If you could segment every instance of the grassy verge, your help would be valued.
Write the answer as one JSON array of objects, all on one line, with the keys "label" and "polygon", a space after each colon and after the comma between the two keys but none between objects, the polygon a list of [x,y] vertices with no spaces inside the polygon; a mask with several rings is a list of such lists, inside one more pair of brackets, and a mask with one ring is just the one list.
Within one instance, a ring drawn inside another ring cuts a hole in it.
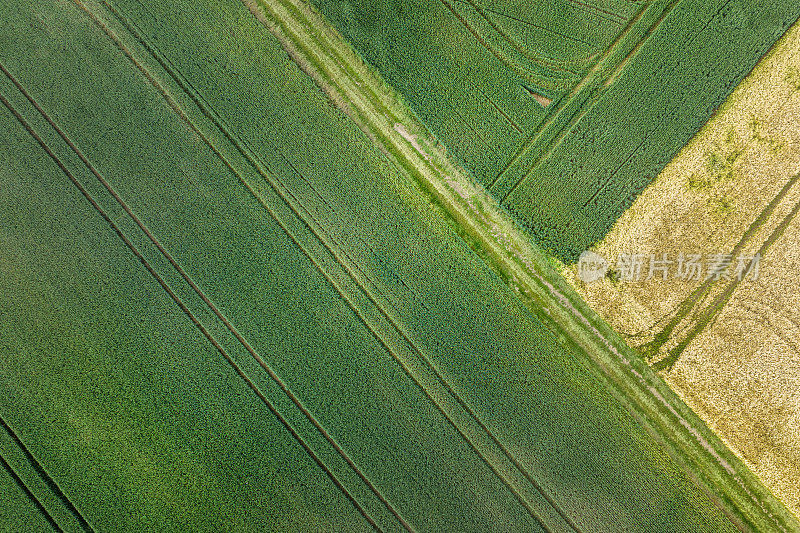
[{"label": "grassy verge", "polygon": [[554,330],[567,337],[591,365],[599,369],[630,410],[738,527],[755,530],[781,529],[791,532],[797,525],[797,521],[707,427],[596,314],[588,308],[553,269],[544,254],[535,247],[491,197],[451,162],[442,148],[420,122],[398,103],[400,99],[377,77],[319,16],[302,3],[288,1],[260,4],[252,7],[265,21],[301,65],[385,151],[387,155],[431,196],[455,229],[529,303],[530,309]]}]

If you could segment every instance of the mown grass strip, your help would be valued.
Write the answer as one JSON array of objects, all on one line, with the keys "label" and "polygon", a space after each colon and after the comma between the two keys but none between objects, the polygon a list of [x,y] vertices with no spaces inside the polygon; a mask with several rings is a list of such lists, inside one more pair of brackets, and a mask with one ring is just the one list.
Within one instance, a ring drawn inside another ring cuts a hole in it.
[{"label": "mown grass strip", "polygon": [[[433,364],[420,350],[415,347],[416,352],[435,373],[440,383],[444,385],[447,392],[453,396],[459,404],[479,426],[514,466],[534,488],[538,493],[555,511],[558,515],[572,530],[581,531],[573,521],[542,488],[539,483],[500,442],[480,419],[472,408],[453,390]],[[473,440],[465,433],[463,428],[451,420],[453,426],[507,486],[543,528],[549,530],[537,511],[532,506],[532,502],[521,494],[515,483],[499,470],[497,465],[487,458],[476,446]],[[440,402],[436,401],[424,387],[419,385],[443,413],[446,413]],[[375,93],[375,97],[379,97],[379,93]]]},{"label": "mown grass strip", "polygon": [[[466,174],[454,166],[424,127],[408,111],[404,123],[392,125],[381,108],[362,89],[366,80],[371,92],[383,92],[387,101],[398,97],[356,59],[350,65],[362,72],[356,83],[346,79],[335,58],[337,53],[355,55],[343,41],[339,41],[336,54],[318,46],[312,39],[302,40],[292,31],[286,31],[285,24],[292,24],[290,11],[275,11],[275,5],[259,3],[273,22],[269,25],[289,51],[314,78],[386,152],[409,175],[431,196],[453,226],[482,257],[528,301],[531,310],[557,331],[570,337],[582,354],[618,388],[628,409],[641,420],[645,420],[673,458],[739,527],[746,530],[777,528],[788,532],[798,523],[705,425],[599,317],[590,311],[552,268],[543,253],[533,246],[524,234],[489,195],[474,184]],[[292,3],[293,9],[303,10],[319,31],[331,35],[321,20],[305,6]]]}]

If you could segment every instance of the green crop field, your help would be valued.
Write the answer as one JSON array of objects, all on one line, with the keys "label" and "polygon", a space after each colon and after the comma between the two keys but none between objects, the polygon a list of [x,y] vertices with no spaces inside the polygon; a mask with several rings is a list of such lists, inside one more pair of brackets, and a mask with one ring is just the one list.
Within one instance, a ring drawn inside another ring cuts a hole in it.
[{"label": "green crop field", "polygon": [[539,3],[533,10],[528,2],[506,1],[488,4],[471,0],[429,0],[376,2],[364,0],[349,2],[315,0],[313,3],[406,100],[418,114],[484,184],[501,172],[509,157],[532,131],[549,115],[548,101],[557,100],[584,77],[640,9],[635,3],[620,0],[604,6],[561,0]]},{"label": "green crop field", "polygon": [[768,49],[800,15],[798,3],[785,0],[655,0],[648,2],[584,2],[553,0],[533,4],[525,1],[427,0],[379,2],[311,0],[321,13],[348,39],[368,63],[375,67],[458,160],[502,202],[544,248],[565,262],[574,260],[580,252],[601,239],[633,200],[701,126]]},{"label": "green crop field", "polygon": [[[420,129],[363,69],[331,32],[298,2],[86,0],[11,0],[0,8],[0,471],[0,529],[131,531],[733,531],[738,528],[794,527],[794,520],[695,416],[566,287],[537,248],[519,257],[491,242],[504,228],[468,194],[456,169],[442,175],[443,150],[430,149]],[[516,58],[536,42],[542,51],[526,59],[540,68],[517,97],[532,113],[517,112],[521,124],[548,116],[542,99],[558,97],[543,86],[570,72],[583,73],[642,11],[633,3],[566,2],[540,14],[546,30],[524,29],[499,56]],[[512,13],[515,7],[445,2],[437,6],[505,39],[493,11]],[[558,56],[544,36],[577,28],[596,37]],[[465,213],[434,186],[456,193],[474,211]],[[479,88],[496,96],[509,79]],[[561,26],[546,24],[556,13],[565,17]],[[320,77],[331,68],[341,69],[337,79]],[[522,270],[539,285],[521,283]],[[488,142],[504,142],[498,129]]]}]

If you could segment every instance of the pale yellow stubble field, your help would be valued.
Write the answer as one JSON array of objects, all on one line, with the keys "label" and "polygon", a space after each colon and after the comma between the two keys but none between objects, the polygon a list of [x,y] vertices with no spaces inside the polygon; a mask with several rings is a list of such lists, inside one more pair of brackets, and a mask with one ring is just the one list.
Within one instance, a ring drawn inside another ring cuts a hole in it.
[{"label": "pale yellow stubble field", "polygon": [[783,37],[701,131],[663,171],[593,250],[610,261],[612,270],[620,254],[666,254],[674,261],[678,255],[702,254],[706,268],[710,254],[735,252],[733,257],[763,252],[756,280],[752,272],[739,283],[723,279],[707,284],[708,292],[696,294],[703,281],[675,279],[674,263],[667,281],[658,273],[648,281],[648,262],[644,262],[641,281],[628,282],[605,279],[589,283],[580,282],[576,265],[568,267],[562,272],[591,305],[661,370],[662,376],[796,514],[800,514],[800,252],[800,222],[794,211],[800,200],[800,150],[800,25],[796,25]]}]

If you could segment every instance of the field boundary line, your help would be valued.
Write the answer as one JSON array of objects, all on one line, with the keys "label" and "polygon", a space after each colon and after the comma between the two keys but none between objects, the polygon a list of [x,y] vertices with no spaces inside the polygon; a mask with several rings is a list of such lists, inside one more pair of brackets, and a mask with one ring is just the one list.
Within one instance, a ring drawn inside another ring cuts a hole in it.
[{"label": "field boundary line", "polygon": [[[283,416],[274,405],[233,359],[227,351],[213,336],[207,328],[188,307],[158,273],[150,263],[123,232],[88,191],[37,133],[17,110],[0,94],[0,100],[15,116],[20,123],[36,141],[104,220],[167,294],[171,298],[211,344],[225,359],[239,376],[267,407],[272,413],[298,442],[312,459],[328,476],[335,485],[347,498],[374,529],[381,531],[378,526],[326,465],[288,421]],[[0,70],[7,72],[0,63]],[[46,115],[42,116],[50,122]]]},{"label": "field boundary line", "polygon": [[[268,210],[271,216],[276,219],[287,234],[312,262],[325,278],[335,289],[376,339],[400,366],[407,375],[438,409],[445,418],[459,433],[476,454],[493,469],[493,465],[489,464],[487,459],[476,449],[474,443],[464,434],[462,429],[452,419],[446,410],[432,397],[431,393],[419,380],[415,374],[397,353],[397,351],[388,346],[387,341],[374,327],[359,308],[332,277],[322,266],[310,251],[296,240],[296,238],[270,207],[266,205],[264,199],[252,189],[248,188],[250,192],[263,207]],[[294,213],[308,228],[311,232],[336,260],[349,276],[367,296],[379,312],[384,315],[389,322],[412,348],[416,347],[396,325],[381,306],[370,293],[358,280],[358,276],[347,266],[326,241],[295,209],[287,198],[282,196],[281,188],[286,188],[285,186],[279,187],[274,183],[272,175],[263,170],[258,162],[254,160],[253,156],[247,153],[252,151],[248,148],[243,149],[225,126],[220,124],[220,120],[211,109],[198,100],[199,94],[193,94],[194,90],[181,87],[195,103],[214,123],[251,164],[272,186]],[[239,174],[230,165],[226,165],[235,175]],[[363,274],[375,287],[379,285]],[[204,134],[196,130],[197,134],[202,138],[206,139]],[[170,73],[167,65],[161,65],[173,76],[177,74]],[[295,172],[302,176],[287,160]],[[189,82],[176,80],[180,84]],[[159,85],[159,91],[166,92]],[[184,120],[190,120],[183,113]],[[287,195],[294,196],[287,189]],[[313,215],[308,213],[309,217],[313,220]],[[350,260],[358,267],[357,262]],[[225,157],[218,153],[217,157]]]},{"label": "field boundary line", "polygon": [[[660,348],[667,340],[679,322],[683,320],[699,302],[703,300],[708,290],[711,280],[705,280],[704,283],[662,317],[640,331],[625,336],[630,339],[651,338],[648,342],[641,344],[638,348],[646,351],[651,355],[655,355]],[[796,174],[787,180],[781,189],[764,207],[748,226],[740,239],[730,252],[735,255],[739,254],[762,225],[766,223],[771,215],[786,195],[791,187],[800,179],[800,174]],[[800,89],[795,89],[788,94],[781,105],[773,111],[773,115],[780,113],[791,99]],[[659,331],[653,332],[662,322],[667,324]],[[749,141],[742,150],[747,150],[751,145],[753,141]],[[769,130],[768,135],[776,129],[778,125],[773,125]]]},{"label": "field boundary line", "polygon": [[[597,198],[608,186],[619,171],[629,162],[633,159],[652,134],[663,124],[666,119],[662,116],[658,123],[646,133],[644,139],[631,151],[629,156],[622,162],[617,167],[608,177],[602,185],[594,192],[590,198],[583,203],[581,209],[585,208]],[[700,35],[720,13],[732,0],[727,0],[715,13],[699,31],[694,34],[686,41],[681,46],[685,46],[697,39]],[[664,66],[654,75],[662,77],[661,72],[668,67]],[[667,75],[671,74],[677,67],[673,64]],[[566,227],[569,228],[569,222]]]},{"label": "field boundary line", "polygon": [[[354,120],[421,189],[431,197],[454,229],[523,297],[532,312],[558,331],[566,333],[580,349],[576,355],[597,367],[608,380],[616,382],[625,393],[621,403],[635,416],[651,417],[660,436],[655,438],[674,459],[676,464],[706,493],[716,495],[712,500],[739,528],[758,527],[766,522],[785,530],[784,524],[796,524],[796,520],[707,426],[640,358],[597,314],[592,311],[554,270],[545,256],[487,192],[449,159],[444,150],[408,109],[406,124],[386,125],[386,118],[358,93],[347,80],[328,75],[305,56],[301,44],[286,43],[287,50],[305,64],[304,68],[317,82]],[[372,73],[374,86],[389,92],[377,74]],[[676,443],[668,437],[673,434],[681,437]],[[702,474],[702,478],[693,475],[694,470]]]},{"label": "field boundary line", "polygon": [[[461,406],[466,409],[472,418],[503,453],[503,454],[525,478],[537,492],[570,527],[579,532],[578,527],[572,521],[560,508],[525,468],[520,468],[520,463],[496,437],[480,419],[472,408],[452,388],[435,365],[411,342],[401,328],[395,324],[395,328],[406,338],[412,347],[420,356],[436,375],[438,379],[456,399]],[[476,449],[475,450],[497,474],[496,468],[481,452]],[[509,489],[515,492],[510,483],[505,477],[498,474]],[[456,428],[470,445],[474,446],[460,428]],[[531,510],[526,502],[525,507]]]},{"label": "field boundary line", "polygon": [[[644,347],[655,344],[656,337],[663,336],[662,331],[652,332],[659,324],[676,320],[678,313],[688,305],[695,306],[704,296],[703,294],[697,295],[702,287],[698,287],[682,301],[649,326],[630,334],[624,334],[627,339],[651,338],[651,340],[641,345],[637,344],[637,349],[650,350],[651,354],[656,352],[650,348]],[[731,251],[734,255],[739,253],[749,240],[752,235],[763,225],[793,184],[800,178],[800,173],[787,180],[779,192],[770,200],[749,225],[740,239]],[[787,104],[800,89],[795,89],[788,93],[781,105],[772,110],[772,116],[782,113]],[[778,125],[773,125],[769,130],[766,136],[775,131]],[[752,140],[744,146],[743,150],[745,151],[752,145]],[[681,319],[691,312],[691,307],[683,313]],[[770,53],[769,51],[764,54],[765,59]],[[706,279],[703,285],[711,282]],[[777,41],[773,47],[778,45]]]},{"label": "field boundary line", "polygon": [[[573,214],[567,221],[565,225],[564,231],[568,230],[575,221],[579,219],[578,215],[584,212],[587,206],[593,202],[604,193],[613,182],[613,178],[632,160],[640,154],[643,146],[652,138],[658,135],[659,131],[665,123],[667,116],[671,113],[665,113],[655,125],[644,132],[642,139],[636,147],[631,150],[627,158],[618,164],[608,176],[603,183]],[[731,2],[731,0],[726,0],[706,22],[704,26],[696,33],[692,34],[690,42],[700,37],[699,36],[711,23]],[[748,71],[743,73],[740,71],[741,76],[738,82],[742,82],[747,76],[751,72],[758,66],[763,58],[767,56],[776,45],[778,41],[776,40],[769,46]],[[617,207],[624,204],[630,205],[635,199],[636,194],[630,194],[617,200],[613,205]],[[712,101],[721,101],[716,107],[724,104],[727,89],[723,89]],[[674,63],[669,66],[663,66],[659,71],[659,75],[662,70],[669,68],[668,74],[671,74],[677,67]],[[696,135],[702,129],[702,125],[692,133],[692,136]],[[662,317],[653,327],[657,326],[657,323],[667,319],[669,317]],[[649,182],[643,185],[647,186],[656,178],[651,178]],[[628,335],[629,339],[638,335]],[[791,94],[787,97],[787,101],[791,98]],[[785,100],[781,108],[786,104]],[[676,109],[674,106],[671,111]],[[656,92],[661,89],[655,89]],[[711,114],[716,113],[716,110]]]}]

